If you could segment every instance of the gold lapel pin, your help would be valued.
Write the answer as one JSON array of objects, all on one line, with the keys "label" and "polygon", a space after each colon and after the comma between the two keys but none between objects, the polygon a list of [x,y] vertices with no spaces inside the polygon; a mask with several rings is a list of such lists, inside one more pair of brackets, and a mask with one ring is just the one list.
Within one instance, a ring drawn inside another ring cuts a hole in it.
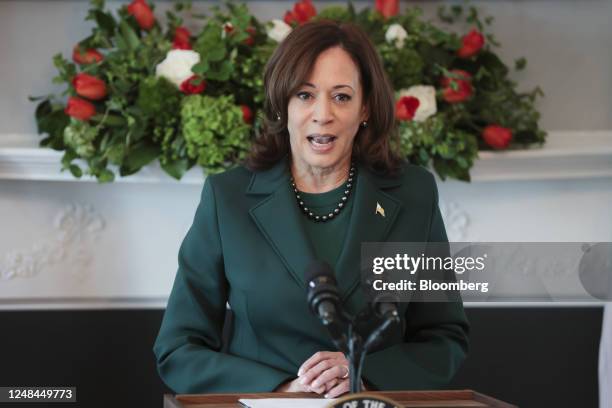
[{"label": "gold lapel pin", "polygon": [[385,211],[383,207],[377,202],[376,204],[376,208],[375,213],[381,215],[383,217],[385,217]]}]

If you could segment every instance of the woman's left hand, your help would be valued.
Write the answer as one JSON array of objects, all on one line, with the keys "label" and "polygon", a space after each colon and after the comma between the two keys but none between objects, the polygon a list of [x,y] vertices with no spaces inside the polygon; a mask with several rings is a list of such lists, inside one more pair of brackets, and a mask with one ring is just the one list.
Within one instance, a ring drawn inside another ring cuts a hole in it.
[{"label": "woman's left hand", "polygon": [[342,352],[333,352],[323,351],[316,353],[303,363],[298,372],[298,376],[301,383],[312,391],[321,394],[325,393],[325,398],[334,398],[343,394],[349,391],[349,363]]}]

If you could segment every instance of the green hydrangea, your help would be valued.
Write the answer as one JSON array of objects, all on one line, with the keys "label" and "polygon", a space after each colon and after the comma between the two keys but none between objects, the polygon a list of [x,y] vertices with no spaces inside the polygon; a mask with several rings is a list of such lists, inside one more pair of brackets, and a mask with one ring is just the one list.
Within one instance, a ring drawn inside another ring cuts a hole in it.
[{"label": "green hydrangea", "polygon": [[425,63],[420,54],[406,43],[403,48],[399,49],[393,45],[386,43],[379,47],[384,66],[392,82],[394,89],[399,90],[410,87],[410,86],[423,83],[423,71],[425,67]]},{"label": "green hydrangea", "polygon": [[451,177],[461,180],[469,181],[469,171],[478,153],[478,145],[477,138],[471,133],[446,126],[448,121],[444,114],[439,113],[422,122],[410,121],[401,121],[399,127],[401,152],[413,163],[427,166],[431,164],[441,178]]},{"label": "green hydrangea", "polygon": [[97,128],[90,126],[87,122],[76,120],[71,120],[70,124],[64,129],[64,143],[75,151],[77,155],[83,158],[90,158],[97,154],[97,150],[94,144],[99,132]]},{"label": "green hydrangea", "polygon": [[163,77],[148,77],[139,84],[139,92],[136,104],[141,110],[143,114],[156,118],[158,122],[163,122],[167,119],[175,117],[179,109],[181,96],[176,86]]},{"label": "green hydrangea", "polygon": [[196,161],[210,173],[215,173],[231,167],[246,156],[249,146],[249,126],[244,122],[242,109],[235,104],[233,95],[214,97],[198,95],[192,95],[184,99],[180,114],[181,118],[183,136],[186,143],[188,156]]}]

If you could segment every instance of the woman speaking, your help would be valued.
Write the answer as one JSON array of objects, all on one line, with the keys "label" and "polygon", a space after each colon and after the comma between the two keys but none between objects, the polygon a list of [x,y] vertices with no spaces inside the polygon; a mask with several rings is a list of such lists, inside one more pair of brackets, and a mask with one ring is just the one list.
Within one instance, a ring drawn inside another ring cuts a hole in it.
[{"label": "woman speaking", "polygon": [[[367,35],[357,26],[322,20],[297,27],[277,48],[265,68],[264,126],[245,165],[207,178],[192,225],[181,246],[178,258],[179,266],[154,350],[161,379],[177,393],[311,391],[333,398],[349,391],[348,360],[336,350],[325,328],[308,308],[303,271],[312,260],[324,260],[333,266],[344,309],[354,315],[368,304],[359,286],[361,243],[386,241],[405,242],[447,242],[434,177],[426,169],[403,162],[397,152],[397,135],[394,125],[394,95],[379,58]],[[361,379],[366,389],[381,390],[436,389],[448,384],[468,351],[468,325],[461,302],[412,302],[400,304],[402,327],[387,337],[382,347],[366,356]],[[222,352],[222,329],[228,303],[234,315],[231,337]]]}]

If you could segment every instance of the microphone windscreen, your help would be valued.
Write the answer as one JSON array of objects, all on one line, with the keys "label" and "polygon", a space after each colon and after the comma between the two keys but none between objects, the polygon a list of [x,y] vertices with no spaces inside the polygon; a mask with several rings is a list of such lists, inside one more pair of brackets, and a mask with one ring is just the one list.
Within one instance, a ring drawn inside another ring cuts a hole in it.
[{"label": "microphone windscreen", "polygon": [[333,270],[331,266],[327,262],[315,260],[310,263],[306,268],[304,272],[305,281],[308,282],[320,277],[325,277],[329,279],[335,283],[335,279]]}]

